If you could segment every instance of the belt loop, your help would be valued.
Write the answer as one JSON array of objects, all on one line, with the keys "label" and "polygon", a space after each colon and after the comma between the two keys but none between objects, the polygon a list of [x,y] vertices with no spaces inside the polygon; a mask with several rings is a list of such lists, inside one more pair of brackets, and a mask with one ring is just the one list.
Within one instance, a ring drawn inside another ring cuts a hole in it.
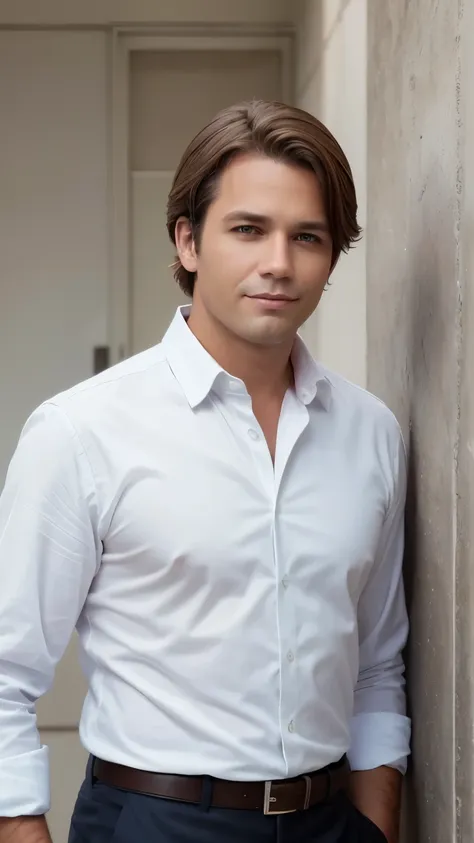
[{"label": "belt loop", "polygon": [[207,812],[209,811],[212,803],[213,793],[213,781],[212,777],[205,775],[207,776],[203,776],[203,780],[201,796],[201,806],[204,811]]},{"label": "belt loop", "polygon": [[310,803],[312,784],[311,776],[305,775],[303,777],[305,781],[306,788],[304,804],[303,809],[306,810],[310,807]]}]

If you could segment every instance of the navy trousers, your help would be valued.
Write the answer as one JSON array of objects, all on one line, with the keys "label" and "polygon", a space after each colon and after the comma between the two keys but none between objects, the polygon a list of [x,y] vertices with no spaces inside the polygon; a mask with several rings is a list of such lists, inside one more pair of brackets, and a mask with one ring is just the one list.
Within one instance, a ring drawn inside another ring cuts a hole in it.
[{"label": "navy trousers", "polygon": [[267,816],[258,811],[233,810],[208,807],[206,804],[196,805],[146,796],[112,787],[93,779],[89,761],[85,780],[80,790],[72,818],[68,843],[386,843],[384,835],[370,820],[358,812],[343,792],[329,800],[305,811],[276,816]]}]

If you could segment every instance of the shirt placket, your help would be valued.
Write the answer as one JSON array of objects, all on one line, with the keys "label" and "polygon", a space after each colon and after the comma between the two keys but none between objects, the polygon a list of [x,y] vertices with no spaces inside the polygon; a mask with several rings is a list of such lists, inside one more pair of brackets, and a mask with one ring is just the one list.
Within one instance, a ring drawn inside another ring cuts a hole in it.
[{"label": "shirt placket", "polygon": [[297,713],[299,684],[298,679],[297,624],[292,591],[298,584],[293,583],[290,561],[280,553],[279,518],[285,514],[280,510],[281,493],[284,489],[285,475],[293,449],[308,423],[308,410],[290,390],[286,395],[282,407],[278,428],[274,464],[263,432],[253,412],[250,398],[244,400],[240,399],[225,403],[222,409],[232,417],[232,423],[246,440],[250,455],[272,510],[272,525],[273,569],[276,593],[276,613],[275,626],[278,644],[280,683],[279,715],[282,752],[287,770],[291,767],[292,744],[297,741],[298,722]]},{"label": "shirt placket", "polygon": [[273,525],[274,538],[273,542],[277,592],[277,618],[279,639],[280,667],[280,728],[283,753],[288,773],[291,769],[292,750],[298,740],[299,659],[297,644],[297,619],[295,609],[294,591],[299,585],[293,581],[291,561],[281,553],[280,531],[284,529],[284,501],[286,484],[292,482],[291,473],[291,455],[309,420],[308,411],[292,391],[288,391],[283,402],[278,430],[275,458],[275,507]]}]

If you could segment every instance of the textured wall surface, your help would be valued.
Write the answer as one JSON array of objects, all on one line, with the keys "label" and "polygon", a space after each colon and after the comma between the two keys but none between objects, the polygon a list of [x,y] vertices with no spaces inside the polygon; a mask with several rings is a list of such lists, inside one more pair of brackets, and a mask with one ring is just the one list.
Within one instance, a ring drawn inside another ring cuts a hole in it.
[{"label": "textured wall surface", "polygon": [[408,658],[411,711],[414,721],[413,768],[408,780],[406,840],[424,843],[469,843],[474,840],[472,773],[472,580],[474,575],[469,522],[473,488],[473,387],[474,324],[472,239],[472,196],[465,190],[469,169],[473,180],[472,105],[468,83],[474,38],[472,7],[464,10],[462,0],[386,0],[382,3],[369,3],[368,46],[368,253],[367,258],[368,386],[393,408],[401,422],[410,452],[410,488],[408,512],[407,587],[412,626]]},{"label": "textured wall surface", "polygon": [[474,4],[469,0],[465,0],[462,37],[461,122],[464,133],[463,158],[459,176],[460,186],[460,295],[462,304],[460,326],[462,340],[459,371],[459,439],[456,457],[458,506],[457,515],[456,571],[455,582],[457,597],[455,623],[456,645],[455,730],[456,784],[456,825],[458,842],[474,841],[474,565],[474,304],[474,40]]}]

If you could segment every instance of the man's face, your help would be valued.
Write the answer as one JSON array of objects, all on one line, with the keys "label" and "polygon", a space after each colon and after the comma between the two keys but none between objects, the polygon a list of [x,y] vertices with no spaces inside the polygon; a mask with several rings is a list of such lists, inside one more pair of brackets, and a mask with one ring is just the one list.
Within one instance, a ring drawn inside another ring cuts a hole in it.
[{"label": "man's face", "polygon": [[209,207],[202,230],[198,251],[189,237],[187,248],[180,255],[183,264],[189,271],[197,272],[193,306],[229,332],[240,339],[256,345],[269,346],[292,340],[298,329],[311,314],[318,304],[331,270],[332,247],[320,185],[315,174],[309,169],[276,161],[257,153],[236,157],[222,173],[216,198]]}]

